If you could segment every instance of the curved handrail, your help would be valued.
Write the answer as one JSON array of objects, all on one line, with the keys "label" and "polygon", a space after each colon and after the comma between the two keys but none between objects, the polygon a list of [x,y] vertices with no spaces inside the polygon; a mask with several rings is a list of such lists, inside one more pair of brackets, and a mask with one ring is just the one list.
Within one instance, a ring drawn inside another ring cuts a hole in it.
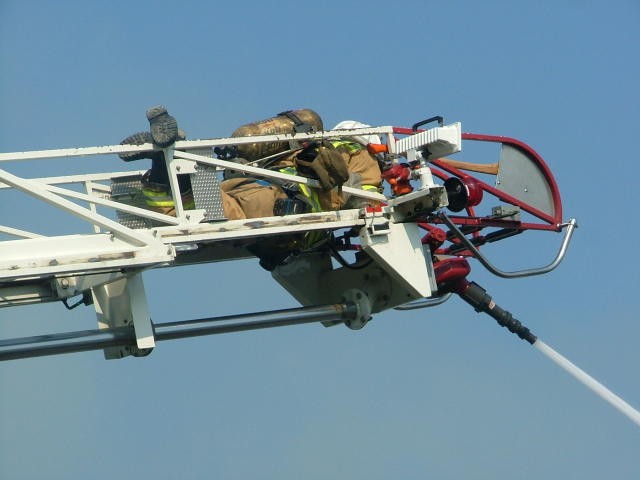
[{"label": "curved handrail", "polygon": [[404,311],[431,307],[440,305],[446,302],[452,295],[452,293],[447,293],[443,295],[438,297],[419,300],[411,302],[395,307],[393,308],[396,310],[400,310]]},{"label": "curved handrail", "polygon": [[505,272],[492,265],[480,251],[464,235],[444,212],[440,212],[438,216],[451,230],[455,235],[480,263],[492,273],[503,278],[517,278],[538,275],[550,272],[558,266],[565,256],[568,245],[574,231],[577,226],[577,220],[571,219],[566,223],[561,225],[561,227],[568,227],[558,252],[554,260],[549,264],[543,267],[516,271],[512,272]]}]

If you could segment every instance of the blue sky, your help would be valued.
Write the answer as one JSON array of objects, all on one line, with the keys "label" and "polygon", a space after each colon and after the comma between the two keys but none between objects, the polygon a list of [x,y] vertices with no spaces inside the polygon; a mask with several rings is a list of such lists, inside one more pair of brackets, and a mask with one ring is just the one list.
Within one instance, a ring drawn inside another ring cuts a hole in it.
[{"label": "blue sky", "polygon": [[[640,169],[635,148],[640,103],[637,91],[640,6],[636,1],[446,2],[169,2],[1,1],[0,6],[0,146],[1,152],[112,144],[146,127],[145,109],[159,103],[167,105],[191,138],[225,136],[247,121],[265,118],[288,108],[312,107],[331,125],[349,117],[376,125],[408,126],[435,113],[462,123],[464,131],[517,137],[533,146],[548,161],[563,194],[565,218],[576,217],[580,225],[564,263],[550,275],[518,280],[499,280],[475,264],[471,276],[543,339],[636,407],[640,407],[636,244],[639,231],[632,217]],[[145,477],[162,478],[348,478],[352,479],[639,478],[639,428],[531,348],[454,298],[436,309],[381,313],[361,331],[312,325],[161,343],[148,358],[105,361],[99,351],[0,364],[0,477],[13,479]],[[149,272],[144,277],[153,319],[157,322],[294,307],[296,303],[252,260]],[[0,338],[96,327],[91,307],[67,312],[61,304],[0,309]],[[512,270],[548,263],[561,239],[522,235],[487,250],[500,268]],[[0,204],[4,224],[33,220],[53,232],[64,228],[32,205]],[[57,175],[59,167],[42,163],[2,165],[10,172],[26,176]],[[87,171],[124,168],[116,158],[95,165],[76,160],[71,166]]]}]

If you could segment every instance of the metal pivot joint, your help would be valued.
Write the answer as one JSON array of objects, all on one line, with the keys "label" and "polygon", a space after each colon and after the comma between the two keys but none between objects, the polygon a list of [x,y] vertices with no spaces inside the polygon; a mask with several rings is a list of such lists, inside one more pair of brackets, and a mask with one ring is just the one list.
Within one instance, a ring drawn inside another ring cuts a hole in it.
[{"label": "metal pivot joint", "polygon": [[349,289],[343,296],[345,303],[353,305],[355,308],[355,313],[352,318],[349,318],[344,321],[345,325],[354,330],[358,330],[364,327],[371,318],[372,308],[368,296],[362,291],[358,289]]}]

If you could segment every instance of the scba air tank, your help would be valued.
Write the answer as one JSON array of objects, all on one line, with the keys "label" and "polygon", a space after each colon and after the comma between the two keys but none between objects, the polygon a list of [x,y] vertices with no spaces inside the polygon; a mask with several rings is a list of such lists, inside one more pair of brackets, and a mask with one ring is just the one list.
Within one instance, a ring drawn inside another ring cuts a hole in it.
[{"label": "scba air tank", "polygon": [[[232,133],[232,137],[257,136],[277,134],[290,134],[302,132],[307,133],[324,130],[321,118],[315,111],[308,109],[300,109],[283,112],[274,117],[241,126]],[[250,162],[276,154],[288,150],[290,147],[288,142],[266,142],[262,143],[241,144],[237,146],[237,156],[245,159]]]}]

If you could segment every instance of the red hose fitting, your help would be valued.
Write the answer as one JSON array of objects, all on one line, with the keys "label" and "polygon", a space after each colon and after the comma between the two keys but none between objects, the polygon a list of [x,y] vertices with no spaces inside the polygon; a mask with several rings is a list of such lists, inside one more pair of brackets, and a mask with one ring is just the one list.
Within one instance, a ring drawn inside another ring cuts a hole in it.
[{"label": "red hose fitting", "polygon": [[471,268],[467,260],[461,257],[442,259],[434,264],[434,272],[438,291],[442,293],[447,292],[461,293],[465,289],[469,282],[465,278],[470,272]]},{"label": "red hose fitting", "polygon": [[411,176],[411,170],[407,164],[394,164],[390,167],[382,172],[382,178],[386,180],[390,185],[394,195],[401,195],[409,193],[413,191],[413,187],[409,183]]}]

